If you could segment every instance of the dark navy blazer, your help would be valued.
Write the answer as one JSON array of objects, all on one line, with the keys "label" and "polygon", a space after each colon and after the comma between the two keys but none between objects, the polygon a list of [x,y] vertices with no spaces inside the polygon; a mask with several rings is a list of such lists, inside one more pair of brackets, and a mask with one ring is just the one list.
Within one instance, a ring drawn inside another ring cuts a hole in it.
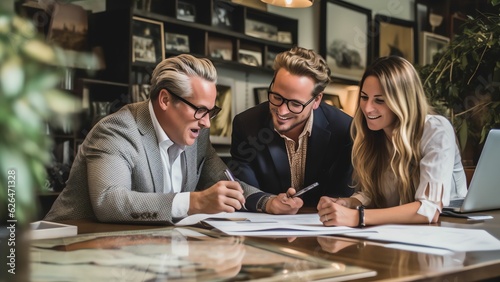
[{"label": "dark navy blazer", "polygon": [[[274,129],[268,102],[264,102],[239,114],[233,120],[231,152],[232,160],[227,164],[237,178],[268,193],[275,194],[284,193],[291,185],[291,173],[285,143]],[[304,186],[308,185],[317,181],[321,185],[301,196],[304,201],[304,206],[316,207],[320,197],[324,195],[332,197],[348,197],[353,193],[353,189],[349,187],[351,183],[352,165],[351,161],[352,141],[350,137],[350,126],[352,118],[338,108],[322,103],[314,112],[314,119],[312,133],[308,141]],[[253,202],[258,195],[254,194],[247,200]]]}]

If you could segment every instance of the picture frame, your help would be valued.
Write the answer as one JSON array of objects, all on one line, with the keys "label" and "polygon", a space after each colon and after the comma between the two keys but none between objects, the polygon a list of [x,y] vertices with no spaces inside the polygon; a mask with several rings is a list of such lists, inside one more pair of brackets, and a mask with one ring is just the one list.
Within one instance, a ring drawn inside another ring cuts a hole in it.
[{"label": "picture frame", "polygon": [[231,61],[233,57],[233,44],[232,40],[228,38],[214,37],[209,37],[208,40],[208,56],[212,59],[217,59]]},{"label": "picture frame", "polygon": [[47,36],[47,41],[56,44],[65,50],[82,51],[88,51],[88,16],[86,11],[80,6],[72,4],[59,3],[55,3],[54,8],[53,15],[51,18]]},{"label": "picture frame", "polygon": [[265,63],[264,65],[266,68],[273,69],[274,63],[276,57],[279,53],[280,52],[269,51],[269,49],[266,53]]},{"label": "picture frame", "polygon": [[195,5],[192,4],[184,1],[178,1],[177,6],[176,17],[177,19],[189,22],[195,22],[196,20],[196,9]]},{"label": "picture frame", "polygon": [[336,107],[342,110],[343,108],[340,100],[340,96],[339,95],[327,93],[323,92],[322,101],[329,105]]},{"label": "picture frame", "polygon": [[291,44],[292,42],[292,36],[291,32],[285,31],[278,31],[277,36],[278,42],[282,43]]},{"label": "picture frame", "polygon": [[261,22],[251,19],[245,19],[245,33],[246,35],[262,39],[273,41],[277,41],[278,37],[278,30],[277,26]]},{"label": "picture frame", "polygon": [[171,51],[185,53],[189,53],[190,51],[189,40],[189,36],[187,35],[174,33],[170,33],[166,32],[165,35],[165,47],[166,51]]},{"label": "picture frame", "polygon": [[148,19],[136,16],[134,16],[132,22],[132,62],[139,62],[156,64],[163,60],[165,57],[164,31],[163,22]]},{"label": "picture frame", "polygon": [[210,133],[210,140],[212,144],[223,144],[227,145],[231,144],[232,125],[232,121],[235,115],[235,107],[236,103],[235,99],[236,95],[234,95],[235,84],[234,79],[226,77],[218,77],[216,86],[217,92],[216,101],[216,105],[222,109],[216,117],[211,120]]},{"label": "picture frame", "polygon": [[325,59],[331,71],[333,77],[347,83],[357,83],[361,78],[365,69],[371,61],[371,27],[372,15],[371,10],[349,3],[338,0],[325,0],[321,2],[320,27],[320,53]]},{"label": "picture frame", "polygon": [[258,87],[254,88],[254,95],[255,105],[268,101],[268,87]]},{"label": "picture frame", "polygon": [[417,55],[415,51],[416,50],[415,31],[415,22],[404,20],[384,15],[376,14],[375,19],[374,33],[375,41],[374,52],[376,57],[394,55],[402,57],[409,61],[412,64],[418,61]]},{"label": "picture frame", "polygon": [[239,49],[238,52],[238,62],[244,64],[252,66],[262,66],[262,57],[261,52],[252,50],[243,49]]},{"label": "picture frame", "polygon": [[228,30],[233,30],[233,13],[234,7],[227,3],[228,2],[224,2],[217,0],[213,2],[212,21],[212,26]]},{"label": "picture frame", "polygon": [[423,66],[432,63],[432,58],[433,60],[434,55],[440,51],[448,45],[450,41],[450,38],[433,33],[429,32],[421,32],[421,47],[419,48],[421,53],[419,57],[420,57],[420,64]]}]

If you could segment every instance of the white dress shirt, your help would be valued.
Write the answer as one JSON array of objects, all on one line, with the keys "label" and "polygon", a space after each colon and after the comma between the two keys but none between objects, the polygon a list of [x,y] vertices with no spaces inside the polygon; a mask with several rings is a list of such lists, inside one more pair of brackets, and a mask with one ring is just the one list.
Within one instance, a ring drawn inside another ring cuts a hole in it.
[{"label": "white dress shirt", "polygon": [[[449,204],[450,200],[465,197],[467,190],[465,173],[461,161],[460,151],[456,142],[455,131],[451,124],[445,117],[438,115],[427,115],[421,142],[421,150],[422,158],[419,163],[420,173],[420,178],[415,195],[415,200],[420,201],[422,204],[417,213],[426,217],[431,221],[437,209],[441,212],[441,203],[445,206]],[[386,198],[388,207],[400,205],[400,199],[395,186],[398,182],[393,173],[387,172],[384,178],[385,184],[382,193]],[[357,192],[352,197],[356,198],[364,205],[369,205],[372,201],[364,192]]]},{"label": "white dress shirt", "polygon": [[151,118],[156,134],[160,152],[163,168],[164,183],[163,188],[163,193],[176,193],[172,205],[172,217],[177,218],[182,218],[187,216],[190,203],[189,192],[181,192],[182,190],[183,177],[185,170],[185,155],[183,154],[185,147],[174,144],[161,127],[154,113],[154,112],[151,100],[148,105]]}]

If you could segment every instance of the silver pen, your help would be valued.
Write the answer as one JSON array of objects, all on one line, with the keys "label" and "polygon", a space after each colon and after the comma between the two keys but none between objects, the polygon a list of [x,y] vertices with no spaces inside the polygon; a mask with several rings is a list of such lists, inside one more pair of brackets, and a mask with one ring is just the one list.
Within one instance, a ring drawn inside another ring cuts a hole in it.
[{"label": "silver pen", "polygon": [[[225,175],[228,180],[232,181],[236,181],[234,177],[229,169],[225,169],[224,172]],[[243,207],[246,211],[247,210],[245,205],[243,203]]]},{"label": "silver pen", "polygon": [[225,169],[224,172],[225,176],[229,179],[227,180],[234,181],[235,181],[235,179],[229,169]]},{"label": "silver pen", "polygon": [[302,189],[290,197],[293,198],[297,197],[305,193],[319,185],[319,183],[317,182],[314,183]]}]

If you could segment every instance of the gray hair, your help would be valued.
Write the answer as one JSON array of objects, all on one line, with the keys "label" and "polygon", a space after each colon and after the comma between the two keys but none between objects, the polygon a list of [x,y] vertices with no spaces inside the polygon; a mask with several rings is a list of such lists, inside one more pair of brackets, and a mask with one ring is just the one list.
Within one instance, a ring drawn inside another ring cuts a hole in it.
[{"label": "gray hair", "polygon": [[190,81],[190,77],[200,77],[210,82],[217,83],[217,72],[212,62],[206,58],[197,58],[188,54],[182,54],[177,56],[168,58],[159,63],[154,70],[152,75],[150,97],[151,100],[156,100],[161,89],[167,88],[177,95],[184,97],[189,97],[192,93],[192,89]]}]

